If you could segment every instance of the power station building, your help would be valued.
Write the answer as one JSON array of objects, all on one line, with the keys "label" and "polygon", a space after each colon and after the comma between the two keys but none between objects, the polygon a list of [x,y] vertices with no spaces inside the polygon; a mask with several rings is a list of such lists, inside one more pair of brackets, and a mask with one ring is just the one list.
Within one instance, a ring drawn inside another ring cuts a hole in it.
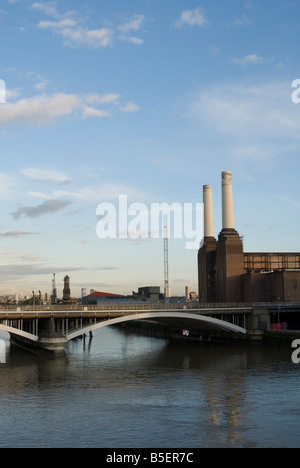
[{"label": "power station building", "polygon": [[230,303],[253,302],[300,302],[300,253],[245,253],[241,236],[235,229],[234,217],[232,181],[232,173],[227,171],[222,173],[222,230],[216,240],[214,232],[212,188],[209,184],[203,187],[204,218],[204,236],[198,254],[198,277],[199,303]]}]

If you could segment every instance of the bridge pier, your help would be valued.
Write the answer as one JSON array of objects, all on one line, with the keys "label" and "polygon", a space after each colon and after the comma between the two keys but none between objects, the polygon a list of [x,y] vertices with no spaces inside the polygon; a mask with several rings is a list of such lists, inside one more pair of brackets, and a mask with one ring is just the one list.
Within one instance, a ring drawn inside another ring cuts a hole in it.
[{"label": "bridge pier", "polygon": [[45,351],[53,353],[56,355],[61,355],[65,354],[65,349],[66,345],[68,342],[67,338],[54,336],[53,337],[50,336],[46,337],[40,337],[37,343],[37,348],[43,351]]},{"label": "bridge pier", "polygon": [[265,331],[270,329],[270,315],[267,309],[262,308],[253,309],[250,315],[247,328],[247,335],[249,340],[254,341],[263,341],[265,333]]},{"label": "bridge pier", "polygon": [[46,352],[51,353],[57,355],[65,355],[65,348],[68,341],[67,338],[54,336],[52,338],[50,335],[47,337],[40,337],[37,341],[33,341],[25,337],[20,336],[11,334],[11,343],[14,345],[32,352]]},{"label": "bridge pier", "polygon": [[68,339],[62,334],[57,332],[57,325],[54,317],[50,317],[52,318],[42,320],[40,321],[38,339],[37,344],[37,348],[41,350],[50,352],[56,354],[65,354],[65,347],[68,341]]},{"label": "bridge pier", "polygon": [[33,318],[25,320],[20,320],[10,323],[6,321],[5,324],[11,336],[11,342],[19,347],[33,351],[46,351],[58,355],[65,354],[65,348],[68,341],[67,337],[57,329],[57,324],[54,318],[53,317],[45,319],[39,320],[37,318]]}]

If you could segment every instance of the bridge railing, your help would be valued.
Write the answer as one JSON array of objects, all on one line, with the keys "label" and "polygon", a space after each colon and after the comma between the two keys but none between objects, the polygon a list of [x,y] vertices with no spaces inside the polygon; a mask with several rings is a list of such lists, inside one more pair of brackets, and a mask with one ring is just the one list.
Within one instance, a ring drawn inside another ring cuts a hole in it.
[{"label": "bridge railing", "polygon": [[117,311],[126,310],[172,310],[176,309],[181,310],[187,310],[219,309],[225,309],[246,308],[253,307],[253,303],[222,303],[200,304],[197,302],[190,302],[185,304],[179,303],[171,304],[157,303],[153,304],[149,303],[138,302],[134,304],[111,304],[89,305],[71,305],[67,304],[53,305],[25,306],[19,305],[5,305],[0,306],[0,311],[30,312],[34,311],[38,312],[43,311],[77,311],[81,312],[88,311],[111,310],[119,310]]},{"label": "bridge railing", "polygon": [[288,302],[275,302],[241,303],[199,303],[197,300],[185,303],[172,303],[172,304],[139,302],[124,304],[110,304],[106,303],[97,305],[78,305],[62,304],[52,305],[48,304],[32,306],[14,305],[0,305],[0,311],[28,312],[53,311],[76,311],[81,312],[88,311],[111,310],[146,310],[165,310],[172,309],[185,310],[225,309],[252,308],[256,309],[281,308],[300,308],[300,303]]}]

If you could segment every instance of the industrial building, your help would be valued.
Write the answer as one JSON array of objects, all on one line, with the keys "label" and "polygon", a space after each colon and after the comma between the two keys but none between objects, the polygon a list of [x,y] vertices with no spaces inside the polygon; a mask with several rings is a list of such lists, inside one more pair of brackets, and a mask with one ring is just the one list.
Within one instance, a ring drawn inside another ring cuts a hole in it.
[{"label": "industrial building", "polygon": [[222,172],[222,229],[217,240],[214,235],[212,186],[208,185],[203,186],[204,220],[204,236],[198,254],[198,275],[199,303],[284,302],[300,302],[300,253],[245,253],[241,236],[235,229],[234,218],[232,181],[231,171]]},{"label": "industrial building", "polygon": [[117,305],[126,304],[130,303],[130,302],[127,296],[124,296],[116,294],[101,292],[96,291],[92,290],[89,295],[83,297],[82,300],[82,305]]},{"label": "industrial building", "polygon": [[156,303],[164,299],[163,295],[160,292],[160,287],[154,287],[149,287],[138,288],[138,293],[133,292],[132,295],[128,296],[103,292],[99,292],[94,290],[91,290],[89,295],[82,297],[82,305],[125,305],[136,304],[137,302]]},{"label": "industrial building", "polygon": [[63,302],[65,303],[69,303],[71,300],[71,295],[70,282],[70,278],[69,276],[65,276],[64,281],[63,298]]},{"label": "industrial building", "polygon": [[136,301],[143,302],[148,302],[154,304],[164,300],[164,296],[160,291],[160,287],[158,286],[148,286],[146,287],[138,288],[138,293],[133,292],[133,297]]},{"label": "industrial building", "polygon": [[[132,295],[127,296],[91,290],[90,294],[83,296],[81,301],[83,305],[136,305],[140,303],[151,305],[156,304],[165,304],[165,298],[164,294],[160,292],[160,286],[146,286],[138,288],[138,292],[132,292]],[[169,304],[187,303],[185,297],[176,297],[178,296],[169,298]]]}]

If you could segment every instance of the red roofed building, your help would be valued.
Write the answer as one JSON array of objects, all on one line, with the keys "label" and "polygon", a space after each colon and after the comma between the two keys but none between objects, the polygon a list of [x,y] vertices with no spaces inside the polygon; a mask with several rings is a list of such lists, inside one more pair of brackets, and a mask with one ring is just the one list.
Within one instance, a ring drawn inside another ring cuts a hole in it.
[{"label": "red roofed building", "polygon": [[131,299],[126,296],[116,294],[101,292],[93,291],[88,295],[82,298],[82,304],[85,305],[99,305],[120,304],[127,303],[131,302]]}]

